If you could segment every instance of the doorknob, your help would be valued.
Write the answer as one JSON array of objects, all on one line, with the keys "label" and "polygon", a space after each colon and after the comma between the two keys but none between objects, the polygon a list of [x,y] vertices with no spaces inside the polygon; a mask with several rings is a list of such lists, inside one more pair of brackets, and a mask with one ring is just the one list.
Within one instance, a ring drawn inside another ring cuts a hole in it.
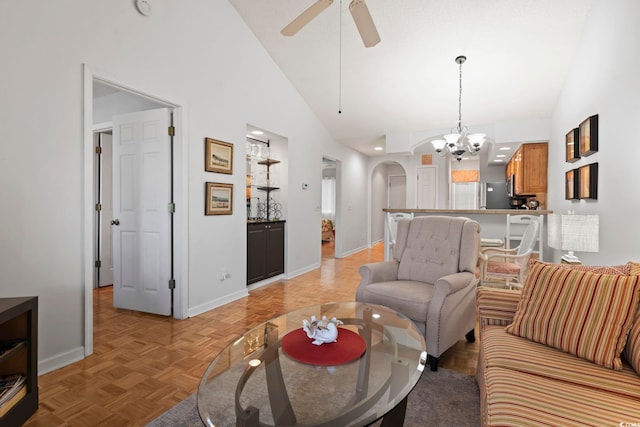
[{"label": "doorknob", "polygon": [[115,220],[111,220],[111,225],[116,225],[116,226],[120,224],[119,219],[113,219]]}]

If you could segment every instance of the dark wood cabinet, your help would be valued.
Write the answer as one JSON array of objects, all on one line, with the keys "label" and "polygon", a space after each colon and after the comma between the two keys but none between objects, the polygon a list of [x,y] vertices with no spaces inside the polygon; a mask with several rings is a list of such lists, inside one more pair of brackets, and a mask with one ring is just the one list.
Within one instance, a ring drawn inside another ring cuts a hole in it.
[{"label": "dark wood cabinet", "polygon": [[19,374],[25,376],[24,387],[18,393],[0,408],[0,426],[22,426],[38,408],[37,357],[38,297],[17,297],[15,298],[0,298],[0,343],[4,350],[0,351],[0,376]]},{"label": "dark wood cabinet", "polygon": [[247,285],[284,273],[285,224],[285,221],[264,221],[266,222],[249,223],[247,227]]}]

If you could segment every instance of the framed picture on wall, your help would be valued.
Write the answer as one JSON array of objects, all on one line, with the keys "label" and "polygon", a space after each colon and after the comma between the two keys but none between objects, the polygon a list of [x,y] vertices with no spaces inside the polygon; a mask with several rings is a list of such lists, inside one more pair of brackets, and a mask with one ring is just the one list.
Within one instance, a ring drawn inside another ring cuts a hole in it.
[{"label": "framed picture on wall", "polygon": [[596,115],[589,117],[582,122],[579,127],[579,157],[583,157],[588,156],[598,151],[598,115]]},{"label": "framed picture on wall", "polygon": [[580,159],[578,143],[580,139],[579,136],[579,128],[575,128],[567,133],[565,138],[566,150],[566,162],[572,163]]},{"label": "framed picture on wall", "polygon": [[578,169],[573,169],[565,172],[565,200],[576,200],[579,198],[578,193]]},{"label": "framed picture on wall", "polygon": [[210,172],[215,172],[228,174],[232,174],[233,170],[233,144],[209,138],[205,138],[205,171]]},{"label": "framed picture on wall", "polygon": [[591,163],[593,164],[586,165],[579,168],[579,199],[597,199],[598,170],[598,163]]},{"label": "framed picture on wall", "polygon": [[205,197],[205,215],[232,215],[233,195],[233,184],[209,182],[206,182]]}]

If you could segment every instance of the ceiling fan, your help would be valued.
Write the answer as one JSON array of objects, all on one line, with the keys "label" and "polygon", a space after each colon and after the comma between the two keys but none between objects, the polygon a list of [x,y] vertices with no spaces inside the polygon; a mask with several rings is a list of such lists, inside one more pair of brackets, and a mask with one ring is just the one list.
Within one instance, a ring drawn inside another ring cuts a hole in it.
[{"label": "ceiling fan", "polygon": [[[381,40],[367,6],[364,0],[352,0],[349,5],[349,9],[361,37],[366,48],[373,47]],[[287,36],[293,36],[301,29],[333,3],[333,0],[318,0],[304,11],[290,23],[281,30],[281,34]]]}]

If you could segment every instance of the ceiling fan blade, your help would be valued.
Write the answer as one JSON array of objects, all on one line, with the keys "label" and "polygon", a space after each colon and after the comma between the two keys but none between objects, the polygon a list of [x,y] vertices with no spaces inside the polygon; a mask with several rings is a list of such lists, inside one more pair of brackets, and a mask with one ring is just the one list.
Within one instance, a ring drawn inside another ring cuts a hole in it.
[{"label": "ceiling fan blade", "polygon": [[372,47],[379,43],[381,40],[367,6],[364,0],[354,0],[349,4],[349,9],[365,46],[367,48]]},{"label": "ceiling fan blade", "polygon": [[332,4],[334,0],[318,0],[304,11],[301,14],[285,27],[281,30],[281,34],[285,36],[292,36],[295,34],[313,19]]}]

